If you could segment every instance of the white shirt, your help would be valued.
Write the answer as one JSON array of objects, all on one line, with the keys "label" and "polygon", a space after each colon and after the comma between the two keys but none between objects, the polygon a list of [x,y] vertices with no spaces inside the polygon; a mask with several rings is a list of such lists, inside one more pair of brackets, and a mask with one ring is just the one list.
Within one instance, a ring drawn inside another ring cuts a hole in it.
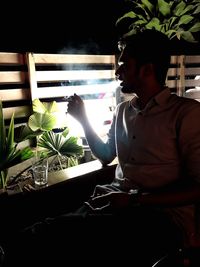
[{"label": "white shirt", "polygon": [[[174,94],[167,88],[151,99],[144,109],[141,111],[137,105],[137,96],[130,101],[126,101],[119,104],[116,108],[111,128],[108,135],[107,143],[99,142],[90,146],[95,156],[103,162],[111,162],[117,155],[119,164],[116,169],[116,176],[113,184],[117,185],[121,189],[125,191],[135,188],[146,190],[156,189],[182,179],[193,179],[200,183],[200,103],[194,100],[178,96]],[[184,227],[186,233],[188,234],[187,239],[194,239],[196,232],[194,221],[200,219],[199,212],[192,204],[191,206],[169,209],[169,212],[174,215],[174,220],[180,225]],[[199,217],[194,220],[198,214]]]},{"label": "white shirt", "polygon": [[165,89],[148,103],[144,110],[140,110],[137,106],[137,97],[133,98],[132,101],[120,103],[116,110],[116,115],[113,122],[115,125],[114,129],[112,128],[109,135],[109,143],[116,135],[116,154],[120,163],[116,170],[116,178],[122,179],[120,182],[125,188],[130,189],[135,185],[142,188],[150,189],[166,185],[178,179],[187,173],[191,178],[200,182],[200,166],[199,162],[200,156],[200,103],[194,100],[186,99],[170,93],[170,89]]}]

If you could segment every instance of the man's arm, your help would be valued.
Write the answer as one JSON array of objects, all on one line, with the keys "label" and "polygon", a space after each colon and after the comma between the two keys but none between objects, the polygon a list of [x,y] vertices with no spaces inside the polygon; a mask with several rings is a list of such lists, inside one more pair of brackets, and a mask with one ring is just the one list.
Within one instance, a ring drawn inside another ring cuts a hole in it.
[{"label": "man's arm", "polygon": [[[68,100],[68,113],[78,120],[82,126],[84,130],[87,141],[90,148],[95,157],[99,159],[102,163],[103,164],[107,164],[109,163],[115,158],[116,154],[115,145],[114,141],[104,143],[101,138],[97,135],[93,128],[88,119],[83,101],[78,95],[74,94],[74,96],[70,97]],[[98,110],[93,111],[97,114],[102,111]],[[114,127],[113,130],[114,132]]]},{"label": "man's arm", "polygon": [[128,193],[120,191],[116,192],[111,192],[100,195],[95,196],[90,198],[85,204],[93,210],[98,210],[98,211],[107,209],[112,208],[112,210],[116,209],[116,210],[124,208],[137,206],[156,207],[161,207],[165,208],[182,206],[189,205],[196,203],[200,203],[200,184],[195,184],[195,183],[188,186],[178,186],[169,188],[165,190],[159,190],[152,192],[145,193],[137,192],[128,192]]}]

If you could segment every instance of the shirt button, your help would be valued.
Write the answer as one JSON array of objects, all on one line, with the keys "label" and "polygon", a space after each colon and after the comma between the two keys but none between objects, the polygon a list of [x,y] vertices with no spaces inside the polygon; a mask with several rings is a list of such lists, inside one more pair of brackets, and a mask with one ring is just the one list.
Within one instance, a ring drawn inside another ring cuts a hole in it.
[{"label": "shirt button", "polygon": [[135,161],[135,158],[133,157],[130,159],[133,161]]},{"label": "shirt button", "polygon": [[135,135],[131,138],[136,139],[136,136]]}]

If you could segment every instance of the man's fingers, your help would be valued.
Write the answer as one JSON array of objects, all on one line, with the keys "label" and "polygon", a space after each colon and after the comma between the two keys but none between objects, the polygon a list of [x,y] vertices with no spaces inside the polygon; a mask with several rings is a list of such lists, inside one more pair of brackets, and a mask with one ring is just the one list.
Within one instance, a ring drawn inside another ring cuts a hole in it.
[{"label": "man's fingers", "polygon": [[98,207],[94,206],[90,203],[89,202],[85,202],[86,205],[93,211],[100,211],[105,209],[109,207],[110,207],[110,202],[109,202],[106,204],[102,206]]},{"label": "man's fingers", "polygon": [[88,201],[91,206],[95,208],[97,207],[98,208],[104,207],[104,206],[108,205],[108,204],[110,201],[110,194],[106,194],[106,195],[97,196],[93,198]]}]

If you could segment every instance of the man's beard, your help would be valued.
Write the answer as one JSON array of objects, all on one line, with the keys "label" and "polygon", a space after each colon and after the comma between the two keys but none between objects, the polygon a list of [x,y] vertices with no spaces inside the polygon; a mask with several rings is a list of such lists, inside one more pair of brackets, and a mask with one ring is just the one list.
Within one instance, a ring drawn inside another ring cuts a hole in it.
[{"label": "man's beard", "polygon": [[121,87],[121,92],[127,94],[131,94],[135,93],[135,91],[133,87],[131,85],[131,87],[126,85]]}]

